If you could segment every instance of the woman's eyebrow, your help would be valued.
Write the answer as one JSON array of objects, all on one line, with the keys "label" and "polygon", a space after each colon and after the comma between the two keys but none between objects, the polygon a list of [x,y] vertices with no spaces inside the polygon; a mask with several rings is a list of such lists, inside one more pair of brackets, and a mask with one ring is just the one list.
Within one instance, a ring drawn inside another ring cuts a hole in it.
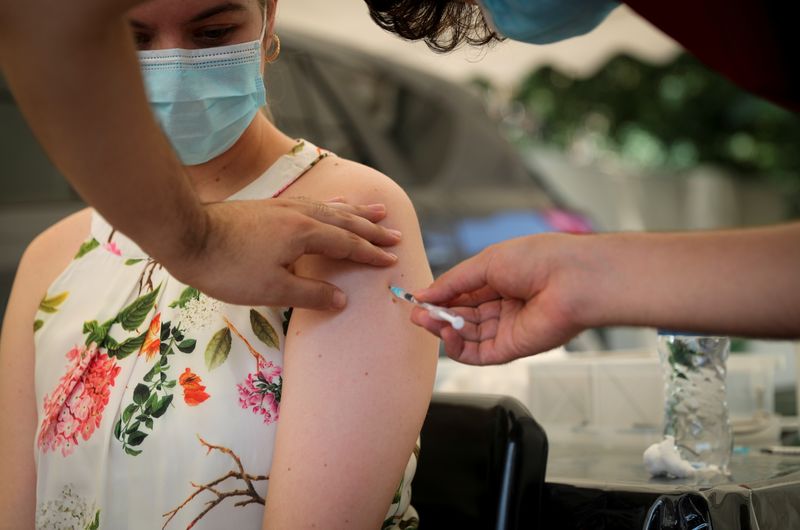
[{"label": "woman's eyebrow", "polygon": [[246,11],[246,7],[240,3],[232,2],[226,2],[226,3],[207,9],[194,16],[189,22],[192,23],[198,22],[224,12],[237,11]]}]

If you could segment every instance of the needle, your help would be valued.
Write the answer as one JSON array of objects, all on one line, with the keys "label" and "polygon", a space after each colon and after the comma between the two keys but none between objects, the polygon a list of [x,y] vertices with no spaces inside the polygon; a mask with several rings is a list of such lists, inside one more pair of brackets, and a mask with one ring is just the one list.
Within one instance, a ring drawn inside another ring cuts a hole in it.
[{"label": "needle", "polygon": [[418,306],[428,311],[431,317],[437,320],[446,321],[450,323],[454,329],[459,330],[464,327],[464,318],[451,312],[445,308],[428,303],[420,302],[412,295],[400,287],[390,286],[390,290],[395,296]]}]

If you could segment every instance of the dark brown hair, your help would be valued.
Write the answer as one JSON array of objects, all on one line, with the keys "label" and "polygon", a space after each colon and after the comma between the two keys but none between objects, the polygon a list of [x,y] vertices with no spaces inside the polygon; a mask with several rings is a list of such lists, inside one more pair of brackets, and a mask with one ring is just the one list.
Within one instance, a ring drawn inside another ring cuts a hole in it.
[{"label": "dark brown hair", "polygon": [[456,0],[365,0],[373,20],[382,28],[411,41],[422,40],[433,50],[439,52],[449,52],[463,43],[479,46],[500,38],[487,24],[478,7],[473,4]]}]

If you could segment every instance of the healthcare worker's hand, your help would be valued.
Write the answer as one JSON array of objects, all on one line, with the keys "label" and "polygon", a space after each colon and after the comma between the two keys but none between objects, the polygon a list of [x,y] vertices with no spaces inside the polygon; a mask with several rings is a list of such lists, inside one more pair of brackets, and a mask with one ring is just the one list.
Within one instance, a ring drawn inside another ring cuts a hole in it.
[{"label": "healthcare worker's hand", "polygon": [[467,364],[496,364],[545,351],[563,344],[584,329],[605,326],[645,326],[715,334],[771,338],[797,338],[800,332],[800,222],[761,228],[677,233],[627,233],[588,235],[549,234],[523,237],[494,245],[442,275],[428,288],[412,293],[421,301],[450,307],[465,318],[465,327],[458,331],[415,307],[411,320],[443,338],[448,356]]},{"label": "healthcare worker's hand", "polygon": [[450,325],[431,318],[425,310],[414,308],[412,320],[443,339],[448,356],[467,364],[498,364],[551,349],[566,342],[583,328],[578,310],[580,292],[575,292],[579,278],[591,270],[591,266],[578,260],[571,249],[576,236],[545,235],[519,238],[494,245],[443,274],[429,288],[413,292],[418,300],[450,307],[465,318],[465,327],[457,332]]},{"label": "healthcare worker's hand", "polygon": [[392,246],[400,241],[400,233],[375,224],[386,216],[384,205],[355,206],[339,202],[320,203],[304,199],[277,198],[264,200],[216,203],[205,206],[208,227],[195,242],[188,242],[188,252],[161,257],[161,262],[178,279],[217,299],[243,305],[289,306],[320,309],[338,309],[346,304],[345,294],[333,285],[293,275],[293,264],[304,254],[320,254],[331,258],[378,266],[389,266],[397,260],[395,255],[374,245]]}]

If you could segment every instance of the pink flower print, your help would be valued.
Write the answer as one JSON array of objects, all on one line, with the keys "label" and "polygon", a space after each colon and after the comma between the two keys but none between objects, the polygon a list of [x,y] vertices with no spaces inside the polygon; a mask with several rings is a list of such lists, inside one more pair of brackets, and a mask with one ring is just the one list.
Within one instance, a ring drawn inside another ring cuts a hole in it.
[{"label": "pink flower print", "polygon": [[103,410],[109,401],[110,390],[120,370],[115,361],[92,345],[91,349],[84,347],[75,347],[65,355],[70,362],[66,372],[53,392],[44,397],[43,418],[37,442],[38,447],[45,452],[60,449],[63,456],[71,454],[78,443],[78,434],[86,442],[101,423]]},{"label": "pink flower print", "polygon": [[115,242],[111,241],[103,245],[103,248],[109,252],[117,256],[121,256],[121,251]]},{"label": "pink flower print", "polygon": [[282,387],[281,368],[266,360],[259,359],[257,371],[248,375],[244,382],[237,385],[240,406],[244,409],[251,409],[254,413],[262,415],[264,423],[269,424],[278,420],[279,414],[279,406]]}]

